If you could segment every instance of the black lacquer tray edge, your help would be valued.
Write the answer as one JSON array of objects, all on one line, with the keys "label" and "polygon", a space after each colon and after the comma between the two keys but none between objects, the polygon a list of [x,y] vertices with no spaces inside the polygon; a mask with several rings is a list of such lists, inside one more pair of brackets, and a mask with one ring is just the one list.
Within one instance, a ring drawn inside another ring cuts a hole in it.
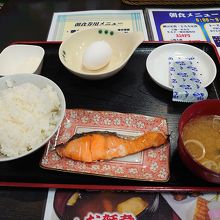
[{"label": "black lacquer tray edge", "polygon": [[[74,189],[97,190],[118,190],[147,191],[158,191],[162,192],[171,191],[180,191],[185,192],[194,191],[213,192],[220,191],[220,187],[216,186],[216,185],[212,187],[208,186],[207,187],[203,186],[191,186],[193,187],[185,186],[170,186],[166,185],[166,182],[162,183],[162,185],[160,186],[151,186],[125,185],[121,186],[117,185],[104,185],[76,184],[60,183],[62,184],[57,183],[31,182],[29,182],[1,181],[0,186],[15,187],[23,187],[46,188],[55,188]],[[19,42],[14,42],[11,44],[43,44],[41,45],[49,44],[54,45],[59,44],[62,42],[60,41],[17,41]],[[217,58],[219,63],[220,63],[220,57],[216,48],[212,43],[200,41],[182,41],[177,43],[184,43],[193,45],[194,44],[205,44],[211,46],[215,52]],[[162,44],[174,43],[175,42],[165,41],[161,42],[157,41],[146,41],[141,44],[141,46],[145,45]]]}]

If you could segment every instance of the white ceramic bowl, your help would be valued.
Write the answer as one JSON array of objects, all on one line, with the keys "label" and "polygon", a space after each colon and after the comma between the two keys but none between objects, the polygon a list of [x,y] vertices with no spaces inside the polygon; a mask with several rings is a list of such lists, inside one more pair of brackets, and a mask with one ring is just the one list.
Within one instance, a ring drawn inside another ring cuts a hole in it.
[{"label": "white ceramic bowl", "polygon": [[5,76],[15,74],[22,74],[26,73],[33,74],[40,74],[41,72],[43,61],[44,56],[45,52],[43,48],[39,46],[34,45],[20,44],[15,44],[7,47],[1,52],[0,57],[0,76]]},{"label": "white ceramic bowl", "polygon": [[[71,35],[71,37],[63,41],[59,49],[59,56],[60,60],[65,67],[72,73],[78,76],[83,78],[92,80],[103,79],[111,76],[115,74],[121,70],[125,65],[139,44],[143,42],[144,38],[143,33],[141,32],[121,33],[116,31],[105,29],[97,28],[93,28],[77,32]],[[89,70],[85,68],[82,64],[82,58],[85,51],[91,44],[96,41],[104,41],[108,43],[112,49],[112,56],[110,62],[104,67],[100,69],[96,70]]]},{"label": "white ceramic bowl", "polygon": [[[47,78],[43,76],[34,74],[16,74],[18,75],[5,76],[0,78],[0,90],[7,89],[9,84],[12,84],[13,86],[17,86],[22,84],[28,82],[35,85],[41,89],[45,88],[49,84],[56,93],[57,93],[60,103],[60,110],[58,114],[59,119],[55,127],[52,131],[50,135],[40,144],[36,146],[32,146],[32,150],[28,151],[21,155],[14,157],[9,157],[1,155],[0,158],[0,162],[3,161],[8,161],[20,158],[24,156],[28,155],[32,153],[47,143],[50,139],[56,132],[59,128],[62,122],[65,115],[66,105],[65,98],[62,91],[61,90],[54,82]],[[0,111],[1,113],[1,108]]]}]

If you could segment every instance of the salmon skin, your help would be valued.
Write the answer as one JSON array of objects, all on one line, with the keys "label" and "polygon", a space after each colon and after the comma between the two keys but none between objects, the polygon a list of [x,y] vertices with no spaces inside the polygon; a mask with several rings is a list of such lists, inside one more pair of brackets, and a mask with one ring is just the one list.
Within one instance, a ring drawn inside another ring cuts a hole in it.
[{"label": "salmon skin", "polygon": [[149,131],[138,137],[126,138],[116,134],[117,133],[105,132],[91,132],[80,134],[75,135],[69,140],[65,143],[56,146],[55,149],[57,153],[60,157],[64,157],[79,161],[86,162],[92,162],[102,160],[110,160],[110,159],[122,157],[139,152],[148,148],[154,147],[158,147],[162,145],[167,141],[167,137],[164,133],[160,132]]}]

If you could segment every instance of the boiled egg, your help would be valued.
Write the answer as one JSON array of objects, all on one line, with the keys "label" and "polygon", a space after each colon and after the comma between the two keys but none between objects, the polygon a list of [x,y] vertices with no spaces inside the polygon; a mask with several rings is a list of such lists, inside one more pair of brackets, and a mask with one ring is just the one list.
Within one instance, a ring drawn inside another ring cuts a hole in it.
[{"label": "boiled egg", "polygon": [[82,63],[85,68],[89,70],[98,70],[104,67],[110,62],[112,55],[112,49],[110,45],[106,41],[102,40],[103,41],[96,41],[90,44],[86,50],[85,51],[82,58]]}]

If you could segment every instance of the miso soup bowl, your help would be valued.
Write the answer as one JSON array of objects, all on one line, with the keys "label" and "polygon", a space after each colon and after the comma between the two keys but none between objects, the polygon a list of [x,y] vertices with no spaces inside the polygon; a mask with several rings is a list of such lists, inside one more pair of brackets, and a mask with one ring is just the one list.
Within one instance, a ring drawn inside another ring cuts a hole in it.
[{"label": "miso soup bowl", "polygon": [[194,174],[200,178],[206,181],[214,183],[220,183],[220,173],[217,173],[209,169],[208,169],[199,163],[195,161],[187,150],[186,147],[183,142],[182,137],[182,132],[185,125],[188,122],[195,117],[199,116],[208,115],[220,115],[220,100],[214,99],[208,99],[206,100],[197,102],[189,106],[182,114],[179,121],[178,128],[178,152],[181,159],[185,166]]}]

